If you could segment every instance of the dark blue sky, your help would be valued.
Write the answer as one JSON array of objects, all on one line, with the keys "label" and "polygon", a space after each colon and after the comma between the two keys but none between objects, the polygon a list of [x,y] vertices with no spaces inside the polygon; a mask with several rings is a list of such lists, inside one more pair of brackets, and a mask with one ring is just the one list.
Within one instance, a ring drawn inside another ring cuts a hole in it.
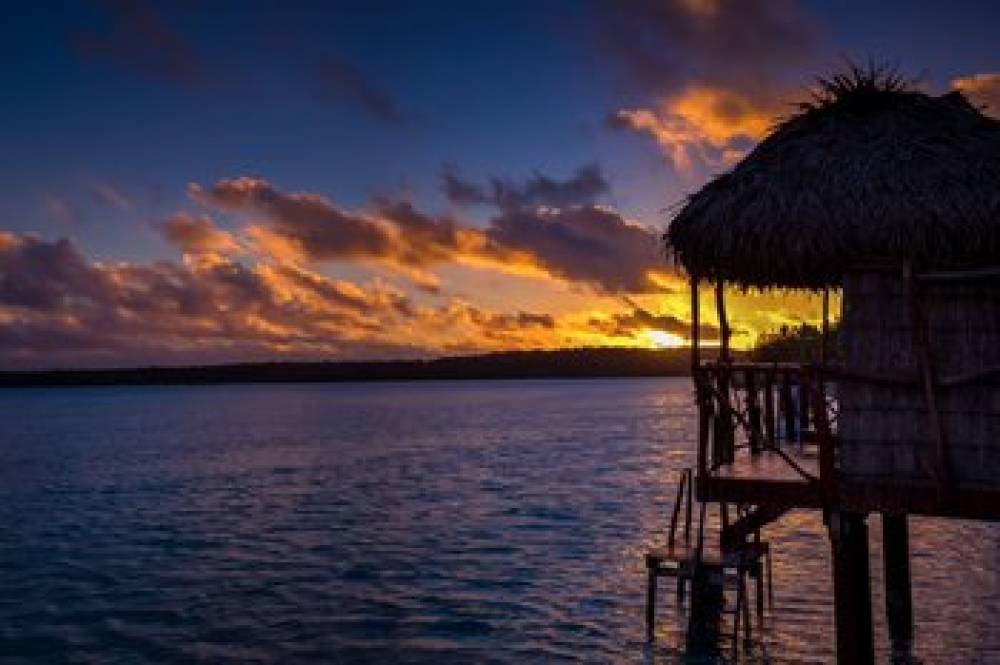
[{"label": "dark blue sky", "polygon": [[[578,202],[614,211],[615,219],[643,225],[652,236],[667,223],[665,209],[737,159],[775,116],[786,113],[812,76],[842,67],[842,56],[893,62],[932,91],[945,91],[957,79],[1000,71],[1000,3],[747,0],[460,2],[40,2],[8,7],[0,32],[4,94],[0,103],[0,229],[17,235],[34,234],[49,243],[66,236],[87,260],[141,263],[177,259],[177,237],[164,233],[164,220],[178,214],[207,215],[208,223],[228,233],[241,233],[258,218],[278,215],[259,200],[253,206],[190,196],[191,182],[204,188],[245,175],[260,179],[282,196],[322,196],[333,214],[370,209],[384,201],[407,202],[423,215],[450,217],[463,228],[503,231],[508,245],[538,256],[539,269],[568,280],[563,246],[515,244],[493,201],[462,201],[444,194],[441,177],[446,170],[482,188],[497,178],[526,192],[546,179],[572,187],[579,168],[594,165],[600,172],[593,193]],[[322,275],[356,280],[371,277],[367,262],[346,250],[312,264]],[[524,293],[523,287],[485,287],[480,273],[461,282],[487,292],[466,297],[498,306],[496,292]],[[454,263],[435,257],[433,271],[448,273]],[[399,287],[425,300],[408,276]],[[984,100],[1000,87],[988,78]],[[601,281],[602,297],[615,294]]]},{"label": "dark blue sky", "polygon": [[[143,66],[127,46],[120,53],[85,55],[73,43],[88,33],[121,40],[114,14],[100,6],[66,4],[66,8],[35,10],[4,25],[6,90],[0,139],[5,147],[3,198],[4,225],[19,230],[47,230],[44,198],[57,197],[89,210],[80,190],[92,183],[109,183],[164,212],[180,204],[186,182],[207,182],[237,174],[258,174],[291,188],[323,192],[347,206],[362,204],[371,194],[405,192],[434,199],[442,164],[453,162],[471,175],[528,173],[532,168],[564,175],[583,162],[600,158],[602,149],[595,128],[612,100],[581,64],[586,49],[568,34],[563,17],[576,11],[573,3],[552,4],[540,12],[525,5],[496,11],[460,11],[457,3],[416,11],[416,3],[353,3],[334,9],[315,2],[312,8],[279,11],[276,4],[211,3],[211,10],[176,3],[159,12],[165,26],[176,32],[193,54],[191,71],[172,72]],[[400,119],[374,116],[349,90],[324,93],[313,69],[326,57],[348,65],[399,109]]]},{"label": "dark blue sky", "polygon": [[[668,168],[658,165],[651,147],[604,128],[603,119],[612,109],[642,99],[644,92],[629,86],[599,42],[601,12],[588,2],[524,2],[160,3],[144,7],[176,41],[163,44],[129,23],[127,3],[36,3],[6,17],[2,31],[5,88],[0,139],[5,148],[0,209],[6,228],[47,232],[53,220],[43,201],[56,197],[96,220],[109,212],[94,209],[82,190],[99,183],[111,183],[153,215],[181,204],[184,184],[240,174],[259,174],[290,188],[323,192],[344,205],[361,205],[372,193],[406,193],[440,206],[437,183],[442,164],[452,163],[471,176],[524,176],[535,170],[564,177],[580,164],[598,161],[608,170],[617,204],[653,222],[659,206],[671,203],[679,191]],[[801,68],[803,80],[842,54],[889,59],[940,86],[956,76],[992,70],[1000,58],[995,31],[1000,22],[1000,4],[985,2],[813,2],[804,5],[821,30],[815,62]],[[398,110],[399,118],[379,118],[348,90],[324,92],[313,71],[325,57],[351,68]],[[96,253],[152,252],[151,244],[130,233],[102,233],[99,223],[82,238]]]}]

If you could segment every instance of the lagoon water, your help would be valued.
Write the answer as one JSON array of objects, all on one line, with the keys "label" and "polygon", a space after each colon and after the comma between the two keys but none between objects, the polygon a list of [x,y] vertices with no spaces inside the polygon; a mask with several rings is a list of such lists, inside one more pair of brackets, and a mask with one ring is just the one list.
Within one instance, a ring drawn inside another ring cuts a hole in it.
[{"label": "lagoon water", "polygon": [[[662,595],[657,646],[650,650],[643,640],[644,549],[663,543],[677,470],[693,462],[693,408],[688,380],[603,380],[39,389],[0,392],[0,662],[158,663],[227,662],[435,663],[684,662],[683,634],[671,592]],[[911,521],[917,656],[924,663],[1000,662],[1000,527],[969,522]],[[775,550],[775,604],[754,644],[751,662],[828,662],[833,658],[828,546],[819,516],[796,512],[765,531]],[[882,659],[887,658],[878,540],[872,539],[875,634]]]}]

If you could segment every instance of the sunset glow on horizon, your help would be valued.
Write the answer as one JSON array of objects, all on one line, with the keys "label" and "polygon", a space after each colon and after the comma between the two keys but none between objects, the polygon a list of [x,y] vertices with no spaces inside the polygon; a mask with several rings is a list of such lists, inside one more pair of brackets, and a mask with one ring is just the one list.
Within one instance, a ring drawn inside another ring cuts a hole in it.
[{"label": "sunset glow on horizon", "polygon": [[649,330],[645,332],[646,337],[651,341],[656,348],[679,348],[688,345],[688,340],[678,335],[663,331],[657,330]]}]

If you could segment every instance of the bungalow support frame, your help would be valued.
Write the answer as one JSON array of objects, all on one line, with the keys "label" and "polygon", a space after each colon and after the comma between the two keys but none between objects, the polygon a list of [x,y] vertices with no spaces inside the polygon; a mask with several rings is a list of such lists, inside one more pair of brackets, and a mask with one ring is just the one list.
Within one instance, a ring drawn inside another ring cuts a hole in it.
[{"label": "bungalow support frame", "polygon": [[[838,663],[874,663],[874,645],[870,585],[867,512],[843,511],[836,507],[838,498],[831,444],[821,448],[821,482],[824,498],[821,503],[828,528],[831,547]],[[734,440],[730,418],[714,418],[713,396],[719,400],[721,413],[732,413],[729,401],[731,374],[726,368],[734,367],[729,345],[731,331],[726,311],[724,279],[715,280],[714,291],[720,340],[719,359],[715,387],[701,372],[701,329],[699,276],[690,275],[691,312],[691,363],[699,407],[698,494],[703,510],[712,493],[707,486],[710,471],[704,445],[710,435],[714,437],[712,468],[732,461]],[[912,636],[912,602],[910,596],[908,549],[904,517],[902,536],[897,522],[892,522],[884,533],[886,557],[886,590],[895,601],[887,607],[893,644],[908,646]],[[830,432],[825,416],[821,381],[811,382],[811,372],[803,375],[803,402],[815,400],[820,429]],[[826,364],[829,329],[829,290],[824,288],[822,306],[821,367]],[[767,411],[773,411],[770,391],[772,375],[768,371],[764,381]],[[755,436],[762,436],[758,413],[756,419],[750,414]],[[768,415],[768,435],[773,441],[773,423]],[[717,497],[724,515],[727,501]],[[756,385],[751,377],[748,382],[756,394]],[[725,451],[719,455],[720,440]],[[757,404],[755,395],[750,404]]]}]

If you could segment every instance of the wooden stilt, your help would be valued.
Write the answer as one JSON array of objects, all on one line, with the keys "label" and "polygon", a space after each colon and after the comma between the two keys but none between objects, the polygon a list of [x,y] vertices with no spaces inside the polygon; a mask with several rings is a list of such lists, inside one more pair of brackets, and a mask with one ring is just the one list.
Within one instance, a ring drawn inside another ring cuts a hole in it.
[{"label": "wooden stilt", "polygon": [[861,513],[832,512],[828,520],[832,549],[835,615],[837,642],[837,662],[841,665],[866,665],[874,662],[874,646],[872,617],[871,612],[867,517]]},{"label": "wooden stilt", "polygon": [[913,620],[907,522],[907,515],[882,515],[883,533],[883,555],[887,621],[893,652],[899,654],[906,654],[910,651],[913,635]]}]

